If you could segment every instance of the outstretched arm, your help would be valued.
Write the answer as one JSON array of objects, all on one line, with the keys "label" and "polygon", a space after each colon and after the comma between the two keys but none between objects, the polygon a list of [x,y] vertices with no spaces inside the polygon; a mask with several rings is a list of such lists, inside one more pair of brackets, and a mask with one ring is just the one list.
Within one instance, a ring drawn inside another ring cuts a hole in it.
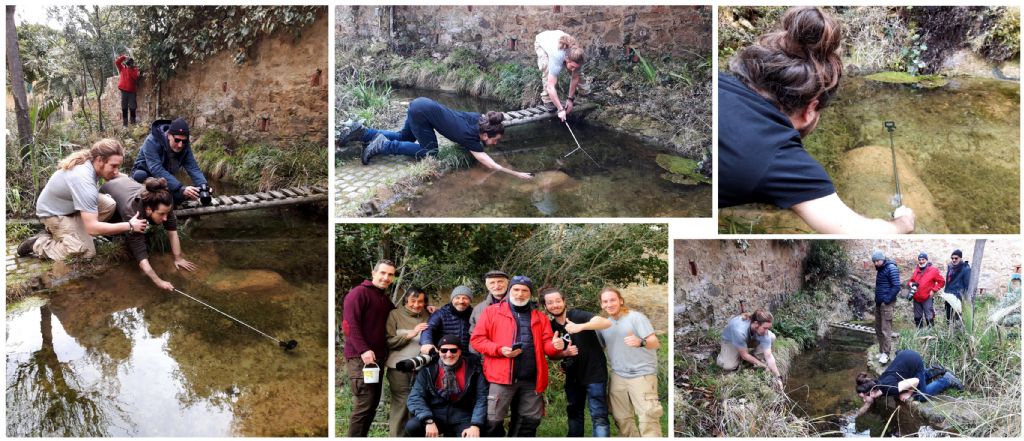
[{"label": "outstretched arm", "polygon": [[852,210],[840,199],[836,192],[824,197],[800,203],[793,206],[792,210],[813,229],[818,233],[829,234],[848,234],[852,233],[883,234],[903,234],[913,232],[915,227],[915,217],[913,211],[909,208],[901,206],[894,211],[896,216],[892,221],[865,218]]},{"label": "outstretched arm", "polygon": [[158,287],[162,289],[170,291],[174,289],[174,286],[169,282],[165,281],[159,277],[153,269],[149,262],[147,258],[139,261],[139,267],[146,276]]},{"label": "outstretched arm", "polygon": [[519,172],[502,166],[493,160],[487,153],[471,151],[471,153],[477,161],[486,167],[494,170],[504,172],[522,179],[530,179],[534,176],[529,173]]}]

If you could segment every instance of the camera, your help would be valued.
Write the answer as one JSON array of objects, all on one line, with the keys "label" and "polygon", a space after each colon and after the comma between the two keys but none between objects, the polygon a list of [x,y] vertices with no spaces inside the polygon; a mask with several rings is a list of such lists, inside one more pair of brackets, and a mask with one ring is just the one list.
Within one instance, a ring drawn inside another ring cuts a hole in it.
[{"label": "camera", "polygon": [[212,191],[208,184],[204,183],[199,186],[199,197],[200,201],[203,206],[207,206],[211,205],[212,201]]},{"label": "camera", "polygon": [[908,293],[906,298],[909,302],[909,300],[913,300],[913,298],[917,291],[919,286],[917,282],[912,282],[909,284],[909,288]]},{"label": "camera", "polygon": [[432,350],[427,354],[423,354],[407,359],[398,361],[396,364],[396,369],[403,372],[411,372],[422,367],[434,362],[438,359],[438,353],[436,350]]}]

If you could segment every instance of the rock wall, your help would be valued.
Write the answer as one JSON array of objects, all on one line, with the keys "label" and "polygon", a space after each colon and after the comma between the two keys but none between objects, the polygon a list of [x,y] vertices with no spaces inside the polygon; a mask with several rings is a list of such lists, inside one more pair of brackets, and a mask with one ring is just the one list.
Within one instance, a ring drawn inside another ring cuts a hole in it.
[{"label": "rock wall", "polygon": [[[873,284],[875,271],[870,259],[871,252],[875,249],[883,250],[887,258],[894,260],[900,267],[901,281],[905,283],[910,277],[917,262],[917,256],[922,251],[928,254],[931,261],[944,277],[952,250],[959,249],[963,252],[963,258],[972,264],[975,239],[967,237],[945,237],[930,239],[870,240],[855,240],[843,241],[850,260],[851,273]],[[1022,240],[1008,238],[1006,239],[990,239],[986,241],[982,271],[979,277],[979,294],[1004,293],[1012,273],[1019,272],[1022,261]]]},{"label": "rock wall", "polygon": [[[162,85],[160,93],[160,118],[185,117],[193,128],[200,130],[214,128],[232,134],[236,139],[273,142],[290,141],[326,142],[328,117],[327,97],[330,68],[328,64],[328,15],[325,10],[315,21],[303,29],[299,38],[295,38],[291,29],[282,29],[252,46],[244,63],[236,64],[233,60],[234,53],[230,49],[211,56],[203,62],[181,70]],[[154,83],[144,70],[138,93],[138,121],[147,126],[157,118],[157,97]],[[117,88],[117,77],[108,78],[103,100],[104,110],[112,124],[120,125],[120,93]]]},{"label": "rock wall", "polygon": [[483,54],[492,60],[512,58],[527,63],[535,58],[533,42],[536,33],[545,30],[560,29],[578,39],[589,57],[623,57],[628,46],[634,47],[644,54],[675,55],[694,50],[709,50],[711,42],[710,19],[702,18],[700,6],[490,6],[470,5],[428,6],[337,6],[335,27],[338,44],[341,49],[386,42],[402,52],[423,48],[431,50],[466,48]]},{"label": "rock wall", "polygon": [[743,301],[745,312],[760,308],[773,309],[783,304],[788,295],[802,287],[802,263],[809,247],[809,241],[741,240],[675,240],[674,245],[674,313],[675,335],[701,337],[710,329],[722,328],[730,318],[740,313],[740,302]]}]

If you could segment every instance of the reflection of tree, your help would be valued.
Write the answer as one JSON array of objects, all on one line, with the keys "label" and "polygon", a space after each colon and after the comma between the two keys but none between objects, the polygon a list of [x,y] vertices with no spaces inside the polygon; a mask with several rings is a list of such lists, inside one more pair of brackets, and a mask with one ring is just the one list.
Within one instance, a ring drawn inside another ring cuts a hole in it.
[{"label": "reflection of tree", "polygon": [[74,370],[60,362],[54,349],[52,331],[52,313],[47,305],[40,308],[40,332],[43,340],[42,347],[30,356],[27,361],[18,365],[8,381],[7,396],[8,436],[57,436],[70,437],[106,435],[107,419],[102,408],[89,393],[84,393],[75,387],[80,381]]}]

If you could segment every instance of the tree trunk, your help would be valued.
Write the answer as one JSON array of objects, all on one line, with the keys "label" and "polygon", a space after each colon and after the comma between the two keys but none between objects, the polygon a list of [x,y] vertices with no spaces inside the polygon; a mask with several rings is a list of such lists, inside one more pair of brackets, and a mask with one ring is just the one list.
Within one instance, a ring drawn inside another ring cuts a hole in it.
[{"label": "tree trunk", "polygon": [[19,161],[27,155],[26,146],[33,142],[30,123],[23,65],[20,58],[19,45],[14,18],[15,10],[15,5],[7,5],[6,10],[6,38],[7,66],[11,77],[12,93],[14,97],[18,134],[21,150]]},{"label": "tree trunk", "polygon": [[972,257],[971,266],[971,275],[967,291],[965,296],[970,306],[972,319],[971,322],[971,332],[974,328],[974,322],[975,304],[974,299],[978,284],[980,274],[982,269],[982,265],[985,243],[986,239],[977,239],[975,243],[974,253]]},{"label": "tree trunk", "polygon": [[[102,104],[102,97],[105,87],[105,76],[103,73],[103,68],[100,66],[95,79],[95,84],[98,118],[98,125],[100,132],[104,131],[103,113]],[[96,36],[97,45],[103,46],[103,36],[102,32],[103,24],[100,15],[100,7],[96,5],[93,6],[94,18],[93,25]]]}]

